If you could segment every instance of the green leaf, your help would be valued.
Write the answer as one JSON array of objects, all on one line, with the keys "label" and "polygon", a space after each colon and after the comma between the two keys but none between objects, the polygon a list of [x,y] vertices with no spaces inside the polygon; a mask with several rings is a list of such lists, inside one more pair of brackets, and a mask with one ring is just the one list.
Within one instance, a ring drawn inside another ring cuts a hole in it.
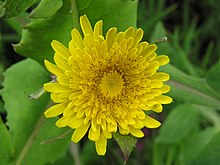
[{"label": "green leaf", "polygon": [[102,157],[98,155],[97,154],[95,147],[94,142],[93,142],[89,140],[90,141],[86,141],[83,147],[81,152],[80,153],[80,163],[81,161],[82,165],[93,164],[105,164],[107,160],[106,161],[106,156],[104,157]]},{"label": "green leaf", "polygon": [[191,131],[197,127],[198,119],[198,114],[197,112],[191,104],[183,104],[178,106],[173,109],[172,110],[169,115],[166,119],[162,125],[162,126],[159,131],[159,135],[157,137],[156,142],[158,143],[162,143],[169,144],[178,143],[181,141],[190,134]]},{"label": "green leaf", "polygon": [[[102,0],[95,0],[97,1],[89,0],[77,0],[75,5],[75,0],[63,0],[63,6],[52,16],[45,19],[33,19],[30,24],[26,25],[23,30],[22,37],[21,41],[16,45],[14,45],[15,51],[24,56],[29,57],[43,64],[43,59],[48,59],[49,61],[53,61],[54,52],[51,47],[50,44],[52,40],[57,40],[67,46],[70,39],[71,34],[71,30],[75,27],[79,29],[78,17],[86,13],[93,26],[97,21],[102,19],[104,23],[103,29],[105,33],[110,27],[114,26],[118,27],[118,30],[124,30],[129,27],[132,26],[136,27],[137,7],[137,0],[133,1],[129,0],[125,0],[121,1],[115,0],[110,1]],[[46,11],[45,7],[39,7],[40,9]],[[52,15],[51,13],[48,15]]]},{"label": "green leaf", "polygon": [[210,41],[207,48],[201,63],[202,68],[206,70],[208,67],[208,65],[212,62],[212,58],[211,60],[213,54],[215,54],[214,51],[215,46],[215,42],[214,41]]},{"label": "green leaf", "polygon": [[220,160],[220,132],[218,132],[211,140],[203,149],[195,159],[188,164],[190,165],[215,165],[219,164]]},{"label": "green leaf", "polygon": [[0,115],[2,113],[6,113],[6,110],[4,108],[4,104],[2,100],[0,100]]},{"label": "green leaf", "polygon": [[64,164],[65,161],[65,165],[73,165],[77,163],[74,163],[73,157],[70,152],[66,152],[68,153],[64,153],[66,154],[52,164],[55,165],[60,165]]},{"label": "green leaf", "polygon": [[14,159],[12,159],[10,163],[15,164],[45,164],[53,161],[63,154],[67,147],[69,142],[69,137],[62,140],[55,141],[50,143],[41,145],[41,141],[42,142],[52,138],[56,137],[64,133],[67,129],[60,129],[55,126],[54,123],[56,119],[49,119],[45,120],[43,113],[50,100],[47,93],[37,100],[32,100],[27,96],[32,93],[41,87],[44,83],[49,81],[49,75],[43,67],[33,60],[28,59],[14,65],[7,70],[4,75],[5,79],[3,83],[4,88],[1,92],[2,97],[5,103],[5,108],[7,111],[7,124],[9,127],[9,132],[12,138],[12,142],[14,147],[15,153]]},{"label": "green leaf", "polygon": [[[4,67],[3,63],[0,63],[0,83],[1,85],[4,78],[2,74],[4,71]],[[0,53],[2,53],[1,45],[2,46],[0,43]]]},{"label": "green leaf", "polygon": [[218,61],[209,71],[207,75],[207,82],[216,92],[220,93],[220,87],[219,89],[220,81],[220,64]]},{"label": "green leaf", "polygon": [[185,164],[189,163],[191,161],[197,157],[198,155],[206,146],[212,139],[216,134],[217,133],[217,129],[213,127],[207,127],[206,129],[194,135],[192,138],[188,139],[188,143],[186,143],[183,154]]},{"label": "green leaf", "polygon": [[22,35],[21,41],[18,44],[14,45],[15,51],[24,56],[29,57],[43,64],[43,59],[48,59],[51,61],[53,61],[54,52],[49,44],[53,41],[51,40],[56,40],[61,41],[64,45],[67,44],[70,39],[70,32],[73,26],[71,13],[69,12],[70,10],[70,5],[68,0],[64,0],[64,3],[62,7],[56,13],[56,14],[51,17],[47,19],[33,19],[30,24],[26,25],[23,30]]},{"label": "green leaf", "polygon": [[[57,119],[55,118],[53,119],[46,119],[43,123],[39,129],[38,136],[37,134],[35,138],[32,142],[31,136],[32,136],[34,132],[31,135],[28,140],[23,149],[23,154],[25,149],[31,142],[31,145],[28,151],[24,157],[23,156],[24,160],[21,160],[22,164],[30,164],[35,165],[44,164],[49,162],[52,163],[59,158],[65,153],[68,148],[70,142],[71,134],[69,134],[63,139],[59,139],[43,144],[42,143],[48,140],[53,139],[63,134],[68,131],[68,128],[62,129],[58,128],[53,124],[55,123]],[[22,152],[19,156],[20,159],[21,157]],[[37,132],[37,129],[32,130]],[[32,161],[35,160],[35,162]]]},{"label": "green leaf", "polygon": [[11,159],[10,158],[14,155],[14,152],[11,141],[11,138],[8,131],[1,118],[0,116],[0,133],[1,137],[0,144],[0,164],[3,165],[7,165],[7,161]]},{"label": "green leaf", "polygon": [[62,0],[52,0],[54,1],[48,0],[42,0],[39,4],[31,13],[29,17],[32,18],[36,18],[34,19],[39,18],[37,19],[42,18],[48,18],[52,16],[61,8],[63,4]]},{"label": "green leaf", "polygon": [[131,135],[122,135],[118,132],[117,132],[113,134],[113,136],[116,141],[120,147],[121,150],[124,156],[124,161],[126,162],[128,159],[131,153],[137,142],[137,138]]},{"label": "green leaf", "polygon": [[171,86],[171,90],[169,93],[172,97],[199,104],[209,106],[213,108],[220,109],[220,95],[215,91],[206,83],[205,79],[197,78],[188,75],[182,72],[170,64],[167,65],[162,67],[160,70],[170,74],[171,79],[167,83]]},{"label": "green leaf", "polygon": [[91,0],[77,0],[76,2],[79,13],[79,16],[84,14],[88,15],[88,16],[92,23],[94,25],[97,21],[102,19],[104,23],[104,33],[106,33],[108,29],[112,27],[112,26],[116,26],[120,32],[121,31],[124,30],[131,26],[136,27],[137,17],[137,9],[138,1],[136,0],[120,0],[122,1],[116,0],[107,1],[105,0],[95,0],[97,1]]},{"label": "green leaf", "polygon": [[[196,75],[196,71],[194,67],[187,57],[187,54],[184,49],[181,48],[177,42],[172,43],[171,44],[170,39],[169,37],[167,42],[156,45],[158,46],[157,53],[160,54],[165,54],[169,56],[173,64],[183,71],[190,74],[191,75]],[[168,34],[162,22],[158,22],[153,33],[152,42],[158,41],[158,40],[163,38],[164,36],[168,36]]]},{"label": "green leaf", "polygon": [[[162,22],[158,22],[155,27],[151,40],[151,42],[156,42],[164,37],[168,37],[167,36],[168,35],[166,30]],[[158,54],[162,54],[167,53],[165,54],[169,55],[169,57],[173,58],[174,53],[174,49],[172,49],[172,46],[170,42],[169,41],[169,37],[168,40],[168,41],[165,42],[158,45],[157,44],[158,48],[157,51]]]},{"label": "green leaf", "polygon": [[0,5],[0,11],[2,11],[2,13],[0,13],[0,17],[8,18],[13,17],[20,14],[24,12],[36,2],[38,0],[5,0],[5,1],[1,7]]}]

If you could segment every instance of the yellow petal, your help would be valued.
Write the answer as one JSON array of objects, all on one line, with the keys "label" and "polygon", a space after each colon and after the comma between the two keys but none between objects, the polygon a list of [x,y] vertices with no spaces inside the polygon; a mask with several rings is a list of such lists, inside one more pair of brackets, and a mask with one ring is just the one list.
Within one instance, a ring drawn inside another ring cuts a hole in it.
[{"label": "yellow petal", "polygon": [[158,96],[153,99],[155,101],[161,104],[168,104],[172,102],[172,98],[168,96],[162,95],[160,96]]},{"label": "yellow petal", "polygon": [[96,118],[92,118],[91,122],[92,120],[91,124],[91,128],[94,130],[92,131],[97,131],[97,121],[96,123],[97,119]]},{"label": "yellow petal", "polygon": [[162,81],[156,80],[152,80],[151,79],[150,84],[146,84],[147,87],[154,88],[161,88],[163,85]]},{"label": "yellow petal", "polygon": [[45,59],[44,62],[46,69],[53,74],[57,76],[63,76],[64,75],[64,71],[55,65],[51,63]]},{"label": "yellow petal", "polygon": [[58,55],[60,54],[55,53],[54,60],[57,66],[63,70],[68,71],[66,70],[71,70],[70,66],[68,65],[67,61],[66,61],[60,56]]},{"label": "yellow petal", "polygon": [[117,33],[115,37],[115,41],[119,43],[119,45],[121,41],[123,41],[125,34],[124,32],[121,32]]},{"label": "yellow petal", "polygon": [[134,42],[134,38],[131,37],[127,39],[127,48],[130,49],[132,48],[130,47],[132,47]]},{"label": "yellow petal", "polygon": [[144,137],[144,133],[139,129],[134,128],[133,126],[129,126],[130,132],[132,135],[139,138]]},{"label": "yellow petal", "polygon": [[59,55],[63,57],[63,58],[67,60],[70,56],[71,55],[69,51],[64,45],[59,42],[55,40],[54,39],[51,43],[53,49],[58,53],[59,53]]},{"label": "yellow petal", "polygon": [[150,89],[152,90],[145,95],[149,95],[154,97],[153,98],[156,96],[158,96],[162,94],[162,91],[159,89]]},{"label": "yellow petal", "polygon": [[125,129],[120,126],[118,126],[120,134],[124,135],[128,135],[129,133],[129,129]]},{"label": "yellow petal", "polygon": [[[106,126],[106,121],[107,120],[101,119],[101,124],[100,122],[102,130],[106,130],[107,129]],[[100,116],[100,115],[99,114],[99,116]]]},{"label": "yellow petal", "polygon": [[140,42],[142,38],[144,33],[142,29],[140,27],[135,33],[134,37],[134,41],[133,46],[135,46]]},{"label": "yellow petal", "polygon": [[76,116],[76,112],[75,114],[72,106],[71,108],[72,102],[70,102],[68,106],[64,111],[63,115],[64,117],[68,117],[72,115],[74,115],[74,119]]},{"label": "yellow petal", "polygon": [[151,54],[147,56],[149,62],[150,62],[154,61],[157,55],[154,51],[152,54],[151,52]]},{"label": "yellow petal", "polygon": [[56,122],[56,126],[60,128],[61,127],[66,127],[71,119],[73,119],[71,117],[65,118],[66,117],[62,117]]},{"label": "yellow petal", "polygon": [[153,79],[157,79],[163,81],[168,81],[170,78],[169,74],[161,72],[159,72],[155,74],[150,78]]},{"label": "yellow petal", "polygon": [[87,109],[84,108],[82,109],[80,109],[77,113],[77,118],[81,118],[85,116],[85,110]]},{"label": "yellow petal", "polygon": [[84,35],[89,34],[91,34],[92,36],[93,32],[93,31],[90,23],[86,15],[84,15],[80,17],[80,23],[82,30],[84,34]]},{"label": "yellow petal", "polygon": [[97,22],[94,27],[94,39],[98,40],[98,36],[101,35],[102,35],[102,33],[103,21],[101,20]]},{"label": "yellow petal", "polygon": [[66,85],[70,84],[70,78],[66,76],[60,76],[57,78],[57,82],[61,84]]},{"label": "yellow petal", "polygon": [[84,43],[85,47],[89,48],[90,49],[93,47],[94,43],[94,41],[91,34],[86,34],[84,38]]},{"label": "yellow petal", "polygon": [[89,65],[93,63],[93,59],[91,55],[89,54],[85,54],[84,53],[83,58],[87,63],[87,66],[91,67],[90,66],[92,65]]},{"label": "yellow petal", "polygon": [[62,98],[69,98],[69,96],[73,93],[71,92],[67,92],[65,93],[66,92],[59,94],[59,97]]},{"label": "yellow petal", "polygon": [[130,125],[134,125],[135,124],[135,120],[131,117],[128,115],[127,114],[125,121],[126,122]]},{"label": "yellow petal", "polygon": [[170,86],[164,84],[160,89],[162,92],[162,93],[166,93],[170,91]]},{"label": "yellow petal", "polygon": [[53,102],[58,103],[67,102],[68,100],[68,98],[63,98],[58,96],[61,94],[57,93],[51,93],[50,96]]},{"label": "yellow petal", "polygon": [[82,91],[73,91],[71,95],[69,97],[70,100],[74,100],[80,96],[81,94],[82,96]]},{"label": "yellow petal", "polygon": [[[71,40],[68,45],[69,49],[70,52],[73,57],[75,55],[74,51],[76,47],[75,44],[73,40]],[[70,57],[69,56],[69,58],[70,58]]]},{"label": "yellow petal", "polygon": [[138,118],[134,118],[135,122],[136,123],[132,126],[137,129],[142,129],[144,127],[144,123]]},{"label": "yellow petal", "polygon": [[142,110],[138,110],[137,109],[136,114],[139,119],[144,119],[145,118],[145,114]]},{"label": "yellow petal", "polygon": [[90,121],[91,121],[91,113],[90,115],[86,115],[86,116],[83,123],[86,124]]},{"label": "yellow petal", "polygon": [[114,28],[110,28],[107,33],[106,36],[107,50],[109,50],[112,46],[115,40],[116,32],[117,34],[117,28],[113,27]]},{"label": "yellow petal", "polygon": [[74,129],[75,129],[79,128],[82,124],[83,122],[83,118],[78,118],[76,117],[70,121],[68,125],[70,127]]},{"label": "yellow petal", "polygon": [[117,130],[117,125],[113,125],[112,123],[107,123],[107,128],[109,132],[116,132]]},{"label": "yellow petal", "polygon": [[145,126],[145,127],[150,128],[156,128],[160,126],[162,124],[160,122],[148,116],[146,116],[145,119],[141,120],[144,122]]},{"label": "yellow petal", "polygon": [[168,56],[164,55],[159,55],[161,56],[157,56],[155,60],[157,60],[159,62],[160,66],[167,65],[165,64],[169,63],[169,61],[170,61]]},{"label": "yellow petal", "polygon": [[147,67],[145,71],[145,74],[150,76],[156,73],[156,72],[159,67],[159,62],[158,61],[154,61],[150,63]]},{"label": "yellow petal", "polygon": [[133,37],[133,36],[135,32],[135,31],[134,27],[129,27],[125,32],[125,39],[130,38],[128,37]]},{"label": "yellow petal", "polygon": [[83,49],[84,48],[84,44],[81,36],[78,30],[74,28],[71,32],[72,40],[73,40],[73,44],[77,47]]},{"label": "yellow petal", "polygon": [[54,117],[59,115],[63,113],[65,108],[66,108],[67,104],[68,103],[60,103],[62,104],[57,104],[53,106],[52,106],[45,111],[44,114],[47,118]]},{"label": "yellow petal", "polygon": [[75,130],[72,136],[71,140],[75,143],[76,143],[81,140],[88,130],[88,129],[90,125],[89,123],[85,125],[83,124],[78,128]]},{"label": "yellow petal", "polygon": [[100,155],[105,155],[106,151],[107,143],[107,138],[102,134],[101,134],[98,140],[95,142],[96,150],[99,156]]},{"label": "yellow petal", "polygon": [[45,83],[44,86],[44,90],[48,91],[49,92],[59,93],[62,92],[66,92],[70,91],[70,88],[66,86],[64,86],[58,83]]},{"label": "yellow petal", "polygon": [[92,141],[97,141],[99,139],[100,133],[100,126],[96,128],[98,129],[95,131],[94,130],[90,128],[89,131],[88,138]]},{"label": "yellow petal", "polygon": [[147,57],[156,51],[157,47],[155,44],[149,44],[151,45],[147,45],[149,46],[144,49],[143,50],[141,54],[140,55],[140,56]]},{"label": "yellow petal", "polygon": [[128,128],[128,126],[126,122],[121,120],[120,118],[118,121],[118,123],[122,128],[127,130]]},{"label": "yellow petal", "polygon": [[[140,53],[145,54],[144,52],[148,46],[149,45],[148,42],[144,41],[140,43],[139,43],[137,47],[138,51],[137,54],[139,55],[142,54]],[[143,57],[145,57],[144,55]]]},{"label": "yellow petal", "polygon": [[151,108],[153,109],[152,110],[158,113],[162,112],[163,108],[161,104],[157,104]]}]

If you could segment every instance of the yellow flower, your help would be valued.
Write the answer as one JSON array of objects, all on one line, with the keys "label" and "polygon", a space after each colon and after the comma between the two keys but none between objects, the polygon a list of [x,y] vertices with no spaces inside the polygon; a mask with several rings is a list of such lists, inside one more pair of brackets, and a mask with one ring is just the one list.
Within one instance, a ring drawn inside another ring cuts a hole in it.
[{"label": "yellow flower", "polygon": [[151,110],[158,112],[162,111],[162,104],[169,104],[173,100],[169,97],[162,94],[169,92],[170,87],[162,82],[169,80],[169,75],[162,72],[157,72],[159,67],[168,63],[170,59],[164,55],[157,56],[155,52],[157,48],[155,44],[149,44],[146,42],[141,42],[143,35],[143,30],[139,29],[135,30],[132,26],[124,32],[117,32],[117,27],[110,28],[105,36],[102,35],[102,29],[103,23],[101,20],[96,23],[93,30],[87,17],[85,15],[80,17],[80,24],[84,37],[82,37],[77,29],[73,29],[71,33],[72,39],[69,43],[69,48],[67,48],[57,41],[52,41],[52,46],[55,51],[54,59],[55,65],[45,60],[45,65],[48,71],[57,76],[57,81],[44,84],[44,89],[51,93],[51,99],[57,104],[51,107],[44,113],[47,118],[63,115],[55,124],[59,127],[69,127],[75,130],[72,136],[72,141],[76,143],[82,139],[87,132],[90,140],[95,142],[96,150],[99,155],[103,155],[106,153],[107,139],[112,138],[112,134],[117,131],[124,135],[130,134],[138,138],[145,136],[141,130],[143,127],[152,128],[156,128],[160,126],[159,122],[144,113]]}]

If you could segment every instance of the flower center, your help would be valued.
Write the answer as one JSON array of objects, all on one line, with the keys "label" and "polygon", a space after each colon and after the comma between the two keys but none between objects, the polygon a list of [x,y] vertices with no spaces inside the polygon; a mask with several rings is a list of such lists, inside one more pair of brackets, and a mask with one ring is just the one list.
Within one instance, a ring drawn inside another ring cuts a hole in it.
[{"label": "flower center", "polygon": [[124,82],[122,76],[116,71],[112,71],[108,73],[103,76],[101,80],[100,87],[101,90],[100,90],[103,96],[111,99],[118,98],[118,97],[122,92]]}]

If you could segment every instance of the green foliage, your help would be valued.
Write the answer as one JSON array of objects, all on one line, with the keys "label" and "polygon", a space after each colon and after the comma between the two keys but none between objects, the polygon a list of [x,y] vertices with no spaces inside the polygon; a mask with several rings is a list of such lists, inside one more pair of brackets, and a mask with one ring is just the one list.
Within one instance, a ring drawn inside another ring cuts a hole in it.
[{"label": "green foliage", "polygon": [[218,132],[210,141],[200,152],[198,155],[198,157],[188,164],[193,165],[207,165],[207,164],[211,165],[215,165],[219,163],[220,153],[220,144],[219,146],[220,140],[220,132]]},{"label": "green foliage", "polygon": [[58,158],[66,149],[70,139],[68,138],[46,144],[40,144],[44,141],[55,137],[59,135],[64,133],[67,129],[59,129],[54,126],[55,119],[45,121],[45,118],[42,113],[48,104],[49,103],[49,99],[48,95],[44,95],[38,100],[32,100],[27,96],[32,93],[37,89],[41,87],[43,83],[47,82],[49,80],[49,76],[47,72],[37,63],[32,60],[28,59],[14,65],[5,72],[5,79],[3,83],[4,88],[1,92],[1,94],[5,103],[5,108],[7,111],[7,124],[10,129],[9,133],[13,147],[14,152],[13,157],[9,160],[12,164],[16,162],[18,164],[44,164],[48,162],[52,162]]},{"label": "green foliage", "polygon": [[[62,0],[52,0],[54,1],[47,0],[43,0],[45,1],[40,1],[39,5],[32,11],[29,17],[35,19],[36,19],[45,18],[43,19],[49,18],[55,14],[62,6],[63,4]],[[48,10],[45,10],[46,9]]]},{"label": "green foliage", "polygon": [[15,16],[20,14],[24,12],[38,0],[5,0],[5,1],[1,7],[0,5],[0,11],[3,13],[0,13],[0,17],[4,17],[7,18]]},{"label": "green foliage", "polygon": [[89,18],[93,25],[98,20],[103,20],[104,24],[104,34],[106,33],[108,29],[114,26],[120,31],[124,30],[131,26],[136,27],[137,17],[137,7],[138,1],[136,0],[122,0],[124,1],[114,0],[109,1],[101,0],[96,1],[90,0],[79,0],[77,1],[76,1],[78,12],[79,12],[79,16],[84,14],[88,15]]},{"label": "green foliage", "polygon": [[208,85],[204,78],[198,78],[191,76],[188,75],[182,72],[173,66],[171,65],[166,65],[168,66],[164,66],[161,70],[166,71],[164,72],[169,72],[171,76],[171,80],[167,83],[171,86],[172,89],[170,93],[170,95],[174,97],[175,98],[182,99],[186,101],[190,101],[190,102],[209,106],[214,108],[219,109],[220,99],[220,94],[218,93]]},{"label": "green foliage", "polygon": [[[73,26],[72,17],[70,12],[69,11],[71,10],[70,5],[68,0],[65,0],[65,2],[63,2],[63,6],[51,17],[47,19],[33,19],[27,26],[26,24],[24,29],[23,29],[21,41],[17,44],[14,47],[16,51],[24,56],[26,56],[34,59],[43,64],[43,59],[48,59],[52,62],[53,56],[53,51],[50,45],[50,44],[52,40],[57,40],[63,42],[61,43],[67,44],[70,39],[70,32]],[[36,13],[41,11],[42,10],[46,11],[49,9],[46,8],[39,10],[36,9],[35,15],[40,15]],[[56,0],[52,2],[56,4]],[[50,8],[53,8],[53,5],[51,5]]]},{"label": "green foliage", "polygon": [[220,75],[219,77],[220,73],[220,64],[218,61],[209,71],[207,75],[207,82],[216,92],[220,93],[219,83],[220,81]]},{"label": "green foliage", "polygon": [[209,143],[216,134],[218,130],[213,127],[209,127],[202,131],[197,134],[195,134],[190,138],[185,146],[183,153],[184,158],[184,162],[188,163],[191,162],[191,165],[193,159],[197,160],[200,159],[198,155],[199,155],[200,152],[204,152],[206,148],[207,145],[209,145]]},{"label": "green foliage", "polygon": [[81,152],[80,156],[80,160],[82,164],[82,165],[93,164],[105,164],[106,159],[104,158],[106,157],[102,157],[98,156],[96,152],[94,143],[90,141],[87,141],[84,145]]},{"label": "green foliage", "polygon": [[[220,101],[220,95],[216,89],[219,83],[218,77],[219,73],[219,64],[217,63],[215,67],[211,70],[206,78],[199,78],[192,76],[198,72],[189,60],[181,47],[179,47],[179,52],[176,52],[174,48],[170,42],[158,45],[158,53],[170,54],[171,61],[173,62],[175,66],[179,66],[179,68],[186,72],[191,73],[191,75],[186,74],[172,65],[170,64],[165,66],[160,69],[170,74],[171,80],[168,82],[172,89],[170,95],[176,98],[181,99],[195,103],[205,105],[219,109]],[[152,40],[157,40],[161,36],[166,36],[167,33],[163,25],[159,22],[156,26]]]},{"label": "green foliage", "polygon": [[135,146],[135,145],[137,142],[137,138],[133,137],[135,136],[130,135],[124,136],[126,135],[121,135],[121,134],[117,132],[113,134],[114,138],[120,147],[122,152],[123,152],[124,158],[125,163],[128,159],[131,153],[131,152]]},{"label": "green foliage", "polygon": [[171,144],[173,143],[174,144],[181,142],[184,138],[188,137],[191,132],[198,127],[197,122],[198,124],[198,113],[192,105],[188,104],[185,104],[177,106],[170,112],[169,116],[168,116],[160,129],[159,134],[156,139],[157,144],[158,143]]},{"label": "green foliage", "polygon": [[1,137],[0,144],[0,164],[5,165],[6,165],[8,160],[14,155],[14,151],[12,145],[11,138],[8,131],[6,127],[2,121],[1,117],[0,119],[0,133]]},{"label": "green foliage", "polygon": [[[164,37],[169,37],[167,42],[158,44],[157,54],[167,54],[170,58],[171,64],[161,67],[161,71],[169,73],[171,78],[167,83],[171,86],[170,96],[175,99],[171,106],[164,106],[164,112],[157,117],[163,122],[160,128],[145,132],[146,136],[137,145],[136,149],[131,152],[136,143],[136,139],[131,136],[123,136],[115,133],[114,138],[121,148],[128,165],[139,164],[166,165],[215,165],[220,163],[220,149],[219,145],[220,133],[220,92],[219,88],[220,80],[219,50],[220,44],[220,33],[219,29],[220,21],[220,1],[216,0],[201,1],[201,2],[186,0],[180,2],[164,0],[113,0],[52,0],[6,0],[0,2],[0,15],[1,19],[0,54],[0,73],[6,71],[0,79],[2,100],[0,100],[0,165],[29,164],[43,165],[48,164],[75,164],[79,161],[83,164],[123,164],[123,159],[118,146],[112,141],[108,140],[108,150],[105,157],[97,156],[94,143],[85,139],[78,146],[69,145],[71,133],[66,129],[58,129],[54,124],[57,119],[45,119],[43,113],[50,104],[49,97],[45,94],[37,100],[31,100],[28,96],[42,87],[43,83],[50,81],[48,72],[42,66],[44,58],[53,61],[54,52],[50,46],[51,40],[57,40],[67,46],[71,38],[70,34],[73,28],[80,29],[78,20],[81,15],[86,14],[90,20],[93,26],[98,20],[102,19],[104,23],[104,35],[110,27],[115,26],[120,32],[131,26],[140,27],[145,31],[143,39],[152,43],[158,41]],[[12,51],[10,44],[19,42],[13,45],[16,52],[28,58],[7,68],[11,64],[17,61],[19,56]]]},{"label": "green foliage", "polygon": [[[29,57],[43,64],[43,59],[47,59],[53,62],[53,49],[49,46],[52,40],[57,40],[61,42],[66,46],[70,40],[70,33],[73,28],[79,29],[78,17],[86,13],[93,24],[102,18],[104,22],[104,31],[106,32],[110,27],[115,26],[120,30],[124,30],[128,27],[132,26],[136,27],[136,19],[137,1],[117,1],[119,0],[107,1],[102,0],[96,1],[92,1],[82,0],[76,1],[75,5],[72,0],[72,5],[69,0],[63,0],[62,6],[62,1],[42,1],[37,8],[36,7],[30,15],[32,19],[30,24],[25,25],[24,30],[23,28],[22,38],[20,42],[14,46],[15,50],[20,54],[24,56]],[[119,13],[120,17],[117,17]]]},{"label": "green foliage", "polygon": [[75,164],[71,154],[70,153],[66,153],[64,156],[53,163],[50,164],[53,165],[63,165],[61,164],[68,165],[74,165]]}]

